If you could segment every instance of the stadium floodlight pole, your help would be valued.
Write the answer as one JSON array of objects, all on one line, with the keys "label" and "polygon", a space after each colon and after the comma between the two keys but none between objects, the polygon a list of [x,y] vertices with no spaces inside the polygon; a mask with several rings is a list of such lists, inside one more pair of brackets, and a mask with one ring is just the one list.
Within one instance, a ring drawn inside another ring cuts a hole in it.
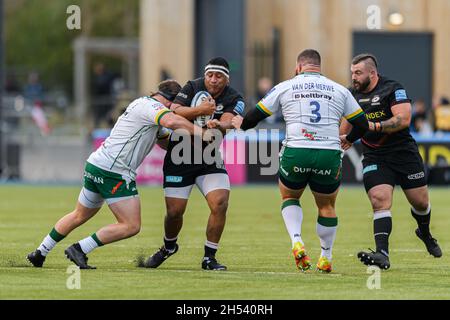
[{"label": "stadium floodlight pole", "polygon": [[3,136],[5,126],[3,116],[3,101],[4,79],[5,70],[4,65],[4,27],[4,14],[3,9],[4,1],[0,0],[0,179],[4,177],[6,169],[6,149],[4,143],[5,140]]}]

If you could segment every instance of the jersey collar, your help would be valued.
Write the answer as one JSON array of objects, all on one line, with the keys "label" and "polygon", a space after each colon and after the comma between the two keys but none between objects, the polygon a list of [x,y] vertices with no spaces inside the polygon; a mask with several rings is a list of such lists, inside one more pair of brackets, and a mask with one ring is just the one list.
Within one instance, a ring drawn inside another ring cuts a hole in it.
[{"label": "jersey collar", "polygon": [[319,72],[313,72],[307,71],[309,72],[302,72],[298,75],[304,75],[302,74],[309,75],[321,75],[321,76],[323,75]]}]

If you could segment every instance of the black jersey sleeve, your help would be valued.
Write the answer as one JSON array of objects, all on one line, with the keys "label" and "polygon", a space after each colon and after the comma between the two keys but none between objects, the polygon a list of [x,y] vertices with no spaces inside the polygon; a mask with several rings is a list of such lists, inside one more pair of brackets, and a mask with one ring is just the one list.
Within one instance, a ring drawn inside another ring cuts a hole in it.
[{"label": "black jersey sleeve", "polygon": [[183,106],[190,106],[191,102],[195,95],[195,90],[192,82],[188,81],[185,85],[180,91],[177,95],[174,101],[175,104],[179,104]]},{"label": "black jersey sleeve", "polygon": [[257,108],[254,108],[246,114],[243,120],[241,127],[241,129],[245,131],[246,130],[254,128],[259,122],[268,117],[268,116]]},{"label": "black jersey sleeve", "polygon": [[368,121],[364,113],[363,115],[349,121],[351,123],[353,127],[350,133],[346,137],[349,142],[353,143],[357,140],[364,136],[365,133],[369,130],[369,126]]},{"label": "black jersey sleeve", "polygon": [[229,94],[228,94],[226,99],[224,102],[224,107],[223,112],[226,113],[232,113],[235,115],[241,115],[241,117],[244,113],[245,106],[245,102],[241,94],[235,90],[231,88],[229,88]]},{"label": "black jersey sleeve", "polygon": [[394,83],[392,86],[392,90],[388,98],[390,106],[391,107],[397,104],[406,103],[411,103],[411,101],[408,96],[406,91],[403,86],[398,83]]}]

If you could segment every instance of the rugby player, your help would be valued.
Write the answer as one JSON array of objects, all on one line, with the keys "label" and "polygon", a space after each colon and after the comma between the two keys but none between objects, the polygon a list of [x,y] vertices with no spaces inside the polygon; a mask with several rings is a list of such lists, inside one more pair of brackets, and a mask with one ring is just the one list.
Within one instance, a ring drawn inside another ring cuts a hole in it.
[{"label": "rugby player", "polygon": [[[216,254],[221,236],[225,226],[229,198],[230,184],[228,175],[221,158],[214,154],[216,160],[211,164],[206,163],[202,157],[201,163],[194,163],[194,153],[202,153],[207,146],[207,142],[203,144],[200,151],[192,143],[190,163],[175,164],[173,158],[173,152],[179,142],[171,137],[164,163],[164,186],[166,206],[167,211],[164,222],[164,243],[159,250],[145,261],[144,266],[150,268],[157,268],[169,257],[178,251],[177,239],[183,225],[183,217],[194,183],[199,188],[208,203],[210,214],[206,229],[206,240],[204,246],[204,255],[201,265],[204,270],[226,270],[226,266],[217,261]],[[224,135],[227,129],[232,129],[231,119],[244,111],[245,105],[243,97],[229,85],[230,79],[228,62],[223,57],[217,57],[210,60],[205,67],[203,77],[187,82],[175,99],[171,107],[172,111],[192,121],[197,117],[203,115],[212,115],[212,119],[207,122],[208,129],[220,130],[220,135]],[[190,107],[193,97],[200,91],[207,91],[211,96],[210,105],[203,108],[195,107]]]},{"label": "rugby player", "polygon": [[[429,253],[435,257],[441,257],[442,253],[437,241],[431,236],[430,229],[431,206],[428,193],[427,182],[423,163],[416,143],[409,131],[411,116],[411,102],[404,87],[399,83],[378,74],[376,56],[369,54],[361,54],[353,58],[351,65],[352,81],[352,93],[366,114],[369,121],[369,131],[361,140],[364,148],[363,153],[363,177],[364,185],[373,209],[374,217],[373,223],[376,252],[359,252],[358,257],[365,265],[375,265],[386,270],[390,267],[389,254],[389,238],[392,228],[391,208],[394,186],[400,185],[411,207],[411,214],[417,222],[418,228],[414,231],[418,238],[423,241]],[[350,125],[343,123],[341,129],[342,133],[348,132]],[[352,145],[343,140],[344,150]]]},{"label": "rugby player", "polygon": [[[84,185],[79,195],[75,210],[60,219],[35,251],[29,254],[26,258],[36,267],[42,267],[48,253],[72,231],[93,217],[100,209],[105,201],[116,218],[118,223],[103,227],[95,233],[68,247],[65,251],[66,257],[82,269],[96,269],[88,264],[87,255],[97,247],[136,235],[140,231],[141,223],[141,215],[140,202],[135,181],[137,168],[150,151],[158,139],[162,140],[168,138],[168,131],[162,127],[173,129],[183,129],[194,135],[194,125],[182,117],[174,114],[169,109],[181,87],[176,81],[168,80],[159,84],[157,93],[134,100],[119,118],[106,141],[94,152],[88,158],[85,166],[84,177]],[[202,130],[198,129],[195,134],[201,134]]]},{"label": "rugby player", "polygon": [[335,203],[341,179],[342,157],[341,143],[339,135],[339,126],[342,116],[355,126],[346,139],[354,142],[368,130],[368,123],[363,112],[349,91],[344,87],[322,75],[320,54],[315,50],[308,49],[299,54],[295,72],[296,76],[275,86],[244,118],[236,116],[232,121],[235,128],[245,130],[255,127],[258,122],[274,113],[281,108],[286,125],[286,135],[280,155],[279,184],[282,200],[282,215],[292,243],[292,250],[297,267],[303,271],[311,269],[311,261],[306,252],[301,233],[303,214],[300,199],[308,183],[318,208],[318,215],[316,230],[320,240],[321,254],[317,264],[317,271],[328,273],[332,271],[332,249],[336,234],[338,222],[335,209]]}]

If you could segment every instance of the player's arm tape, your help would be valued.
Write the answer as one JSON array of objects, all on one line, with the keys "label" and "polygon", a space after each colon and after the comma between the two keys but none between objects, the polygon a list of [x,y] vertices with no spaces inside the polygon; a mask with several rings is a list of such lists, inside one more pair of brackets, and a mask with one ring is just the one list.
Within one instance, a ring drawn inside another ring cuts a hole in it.
[{"label": "player's arm tape", "polygon": [[162,117],[166,114],[172,112],[166,108],[165,108],[161,110],[160,110],[155,117],[155,119],[154,120],[157,125],[160,125],[160,121]]},{"label": "player's arm tape", "polygon": [[364,115],[363,113],[363,116],[356,117],[349,121],[352,125],[353,127],[351,131],[347,136],[346,139],[351,143],[352,143],[363,137],[365,133],[369,130],[369,125],[368,121]]},{"label": "player's arm tape", "polygon": [[247,130],[256,127],[257,124],[262,120],[268,117],[268,115],[257,108],[254,108],[254,109],[247,113],[244,118],[241,127],[242,130]]}]

